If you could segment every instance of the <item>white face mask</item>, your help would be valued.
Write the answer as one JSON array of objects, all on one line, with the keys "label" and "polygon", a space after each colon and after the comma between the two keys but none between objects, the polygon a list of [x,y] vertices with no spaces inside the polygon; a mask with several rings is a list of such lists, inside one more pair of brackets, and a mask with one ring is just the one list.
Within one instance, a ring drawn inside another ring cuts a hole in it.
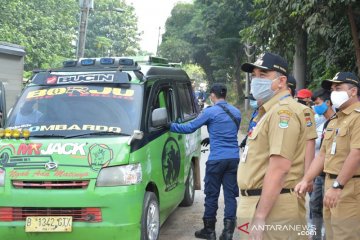
[{"label": "white face mask", "polygon": [[339,108],[346,102],[350,99],[349,94],[348,96],[347,91],[333,91],[331,94],[331,100],[333,104],[334,107],[338,109]]}]

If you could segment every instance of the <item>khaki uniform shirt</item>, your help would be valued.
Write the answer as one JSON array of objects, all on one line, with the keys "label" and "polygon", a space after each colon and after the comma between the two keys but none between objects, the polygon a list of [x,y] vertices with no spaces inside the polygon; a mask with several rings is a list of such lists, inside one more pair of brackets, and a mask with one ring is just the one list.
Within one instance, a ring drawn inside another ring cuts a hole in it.
[{"label": "khaki uniform shirt", "polygon": [[274,96],[259,109],[259,113],[257,117],[257,125],[248,137],[248,143],[241,157],[238,169],[237,179],[239,188],[243,190],[254,189],[261,189],[263,185],[263,181],[269,162],[270,155],[279,155],[291,161],[292,165],[290,170],[286,178],[284,188],[294,188],[297,182],[302,178],[304,171],[305,149],[307,139],[308,140],[317,138],[316,128],[314,119],[314,115],[311,109],[299,103],[290,96],[288,91],[281,91]]},{"label": "khaki uniform shirt", "polygon": [[[325,153],[324,172],[337,175],[339,174],[341,170],[345,160],[349,154],[351,149],[360,149],[360,101],[351,105],[345,109],[341,111],[337,112],[336,117],[331,120],[328,125],[325,132],[322,146],[320,150]],[[360,167],[355,174],[356,175],[360,175]]]}]

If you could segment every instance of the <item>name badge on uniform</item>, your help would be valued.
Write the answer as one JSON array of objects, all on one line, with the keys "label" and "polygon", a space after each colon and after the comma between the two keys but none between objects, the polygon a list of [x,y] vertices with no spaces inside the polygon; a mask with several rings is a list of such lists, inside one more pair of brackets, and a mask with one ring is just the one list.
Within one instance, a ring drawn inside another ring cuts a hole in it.
[{"label": "name badge on uniform", "polygon": [[336,142],[333,142],[331,148],[331,150],[330,154],[333,155],[335,154],[336,150]]},{"label": "name badge on uniform", "polygon": [[249,147],[247,146],[249,145],[246,145],[242,154],[240,162],[241,162],[245,163],[246,161],[247,156]]},{"label": "name badge on uniform", "polygon": [[331,150],[330,154],[333,155],[336,153],[336,139],[339,132],[339,129],[336,129],[336,133],[335,131],[336,134],[333,141],[331,148]]}]

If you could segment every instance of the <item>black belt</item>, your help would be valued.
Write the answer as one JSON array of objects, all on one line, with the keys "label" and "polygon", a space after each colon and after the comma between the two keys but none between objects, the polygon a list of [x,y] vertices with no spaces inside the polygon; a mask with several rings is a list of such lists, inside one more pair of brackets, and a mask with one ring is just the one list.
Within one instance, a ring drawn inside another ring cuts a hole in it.
[{"label": "black belt", "polygon": [[[244,196],[260,196],[262,191],[262,189],[250,189],[248,190],[241,190],[241,195]],[[293,189],[283,188],[280,193],[281,194],[289,193],[293,191]]]},{"label": "black belt", "polygon": [[[335,179],[339,176],[338,175],[332,174],[328,174],[330,179]],[[360,178],[360,175],[355,175],[351,178]]]}]

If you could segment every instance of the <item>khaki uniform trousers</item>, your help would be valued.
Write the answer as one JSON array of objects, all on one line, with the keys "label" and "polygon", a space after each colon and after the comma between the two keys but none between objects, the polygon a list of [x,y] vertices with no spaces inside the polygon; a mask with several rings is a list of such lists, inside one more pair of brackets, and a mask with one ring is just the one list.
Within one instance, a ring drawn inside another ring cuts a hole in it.
[{"label": "khaki uniform trousers", "polygon": [[[352,178],[344,187],[342,191],[340,199],[337,204],[336,208],[328,208],[324,206],[323,211],[323,216],[325,225],[326,233],[326,240],[360,240],[360,178]],[[329,178],[329,176],[326,176],[325,183],[325,191],[331,187],[334,180]]]},{"label": "khaki uniform trousers", "polygon": [[[304,199],[298,199],[293,191],[290,193],[280,194],[267,219],[266,220],[264,234],[264,239],[279,240],[289,240],[308,239],[308,230],[305,216],[306,212]],[[251,225],[250,225],[256,209],[260,196],[240,196],[238,201],[237,220],[238,231],[240,232],[240,239],[249,239],[249,234],[246,232],[250,232]]]}]

